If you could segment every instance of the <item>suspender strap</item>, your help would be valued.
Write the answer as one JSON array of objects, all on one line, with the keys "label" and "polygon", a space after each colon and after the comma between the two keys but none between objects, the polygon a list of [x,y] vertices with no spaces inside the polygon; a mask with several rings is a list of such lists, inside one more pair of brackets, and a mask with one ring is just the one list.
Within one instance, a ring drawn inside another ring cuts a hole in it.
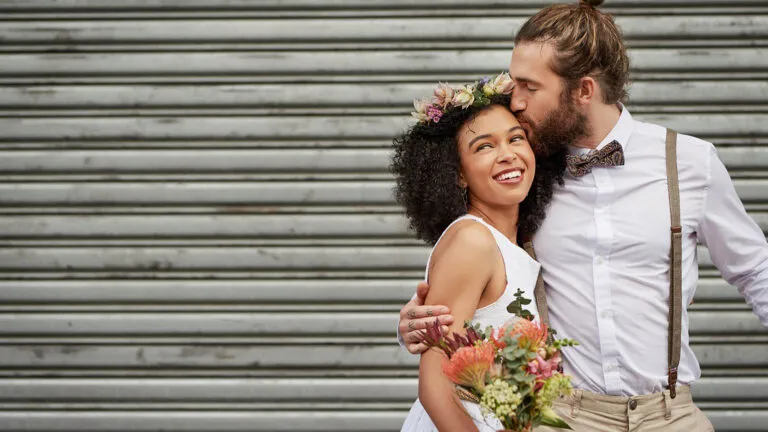
[{"label": "suspender strap", "polygon": [[668,188],[671,228],[670,267],[670,293],[668,347],[668,387],[672,399],[676,397],[677,369],[679,364],[681,347],[682,292],[682,231],[680,217],[680,202],[676,150],[677,132],[667,128],[666,141],[666,164]]},{"label": "suspender strap", "polygon": [[[540,270],[536,283],[534,291],[534,295],[536,303],[540,322],[546,324],[549,328],[548,310],[543,279],[541,270]],[[523,245],[524,250],[536,261],[536,255],[531,241],[527,241]]]}]

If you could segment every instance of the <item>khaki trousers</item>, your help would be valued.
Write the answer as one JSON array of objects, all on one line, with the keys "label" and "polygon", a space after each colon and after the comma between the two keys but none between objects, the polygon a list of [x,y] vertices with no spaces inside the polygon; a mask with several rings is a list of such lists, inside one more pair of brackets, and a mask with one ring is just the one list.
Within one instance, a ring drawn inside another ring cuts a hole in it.
[{"label": "khaki trousers", "polygon": [[[713,432],[714,428],[708,419],[693,403],[689,387],[680,385],[677,389],[677,395],[673,400],[669,395],[669,391],[631,397],[602,395],[575,389],[573,395],[555,401],[554,410],[577,432],[678,432]],[[547,427],[537,427],[534,432],[560,432],[564,430]]]}]

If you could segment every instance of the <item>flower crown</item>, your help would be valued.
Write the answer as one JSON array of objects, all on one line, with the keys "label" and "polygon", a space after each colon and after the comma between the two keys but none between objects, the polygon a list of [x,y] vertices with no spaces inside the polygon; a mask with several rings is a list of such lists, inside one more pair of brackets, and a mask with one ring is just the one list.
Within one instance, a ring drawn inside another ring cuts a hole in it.
[{"label": "flower crown", "polygon": [[490,103],[490,98],[494,96],[510,94],[515,84],[507,72],[498,75],[492,79],[486,77],[475,83],[456,88],[451,87],[446,83],[439,83],[434,92],[434,98],[430,101],[423,99],[413,101],[416,111],[411,114],[421,123],[438,123],[445,113],[454,108],[466,109],[471,106],[480,107]]}]

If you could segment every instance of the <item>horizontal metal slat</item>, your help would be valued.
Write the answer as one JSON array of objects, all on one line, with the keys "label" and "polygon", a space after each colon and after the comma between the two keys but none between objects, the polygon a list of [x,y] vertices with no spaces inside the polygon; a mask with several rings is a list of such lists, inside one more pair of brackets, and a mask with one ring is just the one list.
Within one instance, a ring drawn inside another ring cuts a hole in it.
[{"label": "horizontal metal slat", "polygon": [[[117,270],[125,271],[212,270],[291,270],[316,269],[322,271],[375,269],[379,271],[389,271],[407,269],[419,271],[424,268],[430,250],[425,246],[327,246],[317,247],[251,246],[175,247],[33,247],[0,249],[0,270],[45,271],[59,270],[76,271]],[[706,248],[700,246],[697,253],[699,266],[712,267],[712,260]]]},{"label": "horizontal metal slat", "polygon": [[[294,149],[290,151],[275,149],[223,149],[93,150],[28,150],[0,151],[0,174],[16,173],[40,175],[48,174],[85,175],[96,173],[118,174],[123,173],[235,174],[328,173],[388,173],[392,150],[373,148],[369,149]],[[759,169],[768,169],[768,147],[758,146],[723,146],[718,149],[718,155],[730,170]]]},{"label": "horizontal metal slat", "polygon": [[[0,78],[12,76],[114,76],[158,74],[167,75],[208,75],[213,74],[276,75],[358,73],[374,74],[381,73],[440,73],[444,76],[451,73],[472,73],[505,70],[509,62],[511,53],[509,49],[491,50],[468,50],[358,51],[279,52],[133,53],[80,53],[0,54]],[[696,72],[722,70],[731,72],[765,70],[768,66],[768,48],[755,47],[733,48],[664,49],[637,48],[628,50],[634,71]]]},{"label": "horizontal metal slat", "polygon": [[[434,83],[379,83],[375,85],[354,83],[336,84],[242,84],[220,85],[213,84],[199,85],[176,84],[170,85],[50,85],[0,86],[0,106],[33,108],[100,107],[153,108],[181,107],[196,108],[224,106],[228,107],[359,106],[400,106],[408,108],[414,98],[426,97],[431,94]],[[630,108],[633,104],[652,105],[663,103],[669,105],[716,103],[729,105],[738,104],[764,104],[768,98],[768,81],[708,81],[694,80],[672,81],[649,81],[635,80],[630,87]]]},{"label": "horizontal metal slat", "polygon": [[[301,401],[354,402],[413,401],[417,395],[417,378],[244,378],[230,379],[224,378],[138,379],[90,378],[66,379],[29,378],[25,379],[0,379],[0,400],[25,402],[32,401],[50,402],[101,401],[127,402],[134,401],[174,402],[182,401],[213,402],[261,401],[268,402],[297,402]],[[694,384],[692,391],[696,402],[713,401],[768,401],[768,377],[703,377]]]},{"label": "horizontal metal slat", "polygon": [[[105,303],[115,305],[140,303],[158,306],[167,305],[206,304],[212,306],[218,304],[305,304],[308,300],[314,303],[359,304],[390,304],[397,308],[409,299],[415,291],[418,279],[381,279],[275,280],[271,279],[259,280],[132,280],[109,279],[105,280],[0,280],[0,297],[7,303],[16,303],[50,305],[65,304],[86,305],[96,303]],[[696,308],[702,302],[744,302],[743,298],[736,289],[721,279],[700,278],[696,296]]]},{"label": "horizontal metal slat", "polygon": [[[0,200],[6,205],[136,205],[220,205],[224,206],[243,205],[253,206],[266,205],[385,205],[395,204],[392,194],[394,181],[329,181],[259,182],[249,181],[227,182],[121,182],[107,183],[90,181],[75,183],[58,182],[54,183],[0,183]],[[735,179],[734,184],[737,193],[743,202],[765,202],[768,188],[768,179]],[[226,213],[225,207],[221,212]]]},{"label": "horizontal metal slat", "polygon": [[29,270],[42,270],[65,269],[70,271],[87,270],[120,269],[126,271],[151,270],[155,271],[189,269],[269,270],[282,269],[288,270],[317,269],[324,271],[343,269],[374,269],[381,271],[408,268],[423,269],[429,252],[425,246],[399,246],[395,247],[326,247],[322,248],[300,247],[221,247],[199,248],[148,248],[142,247],[90,248],[28,248],[0,249],[0,269]]},{"label": "horizontal metal slat", "polygon": [[[24,151],[0,152],[0,174],[7,172],[19,172],[39,174],[62,172],[71,173],[108,172],[112,173],[133,172],[229,173],[250,173],[309,172],[313,173],[332,172],[387,172],[390,159],[390,149],[297,149],[289,151],[276,149],[258,150],[197,149],[193,150],[100,150],[86,151],[68,150]],[[768,165],[768,151],[752,151],[757,156],[764,156],[766,168]]]},{"label": "horizontal metal slat", "polygon": [[[369,369],[386,368],[405,368],[414,371],[418,368],[418,358],[397,346],[393,336],[391,345],[317,345],[303,344],[299,346],[249,345],[112,345],[108,346],[90,344],[46,345],[0,345],[0,368],[56,368],[62,370],[68,368],[177,368],[232,368],[255,372],[262,368],[342,369],[355,368]],[[755,344],[697,344],[692,347],[702,367],[727,367],[733,369],[749,367],[765,370],[768,366],[767,346]]]},{"label": "horizontal metal slat", "polygon": [[[440,7],[456,6],[466,10],[482,7],[496,9],[500,7],[498,1],[486,0],[432,0],[428,1],[400,0],[325,0],[321,5],[315,0],[262,0],[255,2],[247,0],[125,0],[117,4],[108,0],[69,0],[65,2],[51,2],[41,3],[36,0],[15,0],[3,2],[1,10],[45,10],[49,9],[65,11],[70,10],[103,10],[107,9],[122,10],[139,9],[143,10],[206,9],[224,9],[228,8],[247,9],[285,10],[298,9],[338,9],[399,8],[413,10],[418,8],[429,9]],[[729,9],[722,7],[723,3],[717,0],[698,0],[694,2],[661,0],[624,0],[611,5],[609,2],[609,9],[620,9],[640,6],[664,8],[682,5],[693,6],[717,6],[721,9]],[[543,8],[552,2],[539,0],[512,0],[508,3],[510,8],[517,9],[526,6],[533,8]],[[749,5],[764,5],[763,0],[739,0],[738,4]]]},{"label": "horizontal metal slat", "polygon": [[[231,140],[254,139],[277,141],[284,139],[297,139],[382,138],[390,140],[413,123],[405,105],[403,115],[353,116],[288,116],[182,117],[54,117],[0,118],[0,128],[3,132],[2,141],[25,140],[82,140],[113,139],[117,140],[140,139],[227,139]],[[705,139],[720,136],[768,136],[768,113],[700,113],[696,114],[667,114],[635,115],[637,119],[673,128],[678,131]]]},{"label": "horizontal metal slat", "polygon": [[281,411],[224,411],[218,410],[202,411],[72,411],[0,411],[0,430],[49,431],[155,431],[159,430],[208,432],[213,431],[335,431],[390,431],[398,429],[406,416],[404,412],[373,411]]},{"label": "horizontal metal slat", "polygon": [[[118,238],[134,237],[147,238],[182,238],[236,237],[245,238],[253,237],[266,238],[332,238],[401,237],[414,238],[408,230],[406,218],[399,214],[373,214],[252,215],[223,214],[219,215],[131,215],[45,216],[0,216],[0,238],[23,238],[28,239],[58,237],[95,237]],[[768,223],[768,213],[757,213],[752,216]]]},{"label": "horizontal metal slat", "polygon": [[[3,411],[0,415],[0,427],[8,430],[45,431],[149,431],[164,430],[206,432],[213,431],[328,431],[394,431],[400,428],[407,414],[405,411],[271,411],[267,412],[237,411],[226,412],[218,411],[161,411],[157,412],[85,411],[78,412],[46,411],[23,412]],[[707,416],[719,432],[764,431],[764,426],[768,421],[768,412],[757,410],[722,409],[718,410],[704,410]]]},{"label": "horizontal metal slat", "polygon": [[[8,21],[0,23],[0,37],[4,37],[4,44],[25,43],[50,43],[72,45],[109,41],[132,42],[149,42],[166,41],[198,43],[202,37],[206,42],[293,41],[311,41],[319,39],[327,41],[372,41],[393,40],[397,41],[504,40],[511,42],[512,37],[527,18],[497,17],[466,17],[440,18],[383,19],[315,19],[181,20],[81,21],[72,22],[60,21],[54,24],[44,21]],[[626,41],[641,38],[661,39],[712,38],[753,38],[768,37],[768,16],[719,15],[678,17],[664,16],[629,16],[617,18],[617,24],[621,27]]]},{"label": "horizontal metal slat", "polygon": [[[148,335],[167,336],[228,336],[257,334],[261,336],[390,336],[394,335],[398,318],[398,312],[355,312],[267,312],[253,313],[245,312],[213,313],[209,312],[177,313],[166,312],[158,313],[137,312],[127,313],[0,313],[0,335],[11,336],[106,336]],[[758,319],[751,312],[731,311],[723,312],[689,311],[690,334],[709,334],[768,335]],[[323,300],[321,293],[315,300]]]},{"label": "horizontal metal slat", "polygon": [[[415,238],[408,228],[408,220],[400,214],[369,214],[247,215],[228,214],[208,215],[42,215],[0,216],[0,238],[22,238],[26,239],[65,238],[82,239],[86,238],[107,239],[150,238],[156,239],[189,238],[285,238],[300,239],[323,238],[357,238],[388,237]],[[764,231],[768,233],[768,212],[751,212],[750,215]]]}]

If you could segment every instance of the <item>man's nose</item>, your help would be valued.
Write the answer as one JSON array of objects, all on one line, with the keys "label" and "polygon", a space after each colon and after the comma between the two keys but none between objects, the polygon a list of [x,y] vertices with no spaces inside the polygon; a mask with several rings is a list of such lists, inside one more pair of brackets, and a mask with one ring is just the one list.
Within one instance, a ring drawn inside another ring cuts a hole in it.
[{"label": "man's nose", "polygon": [[510,101],[510,110],[515,113],[526,110],[527,104],[523,98],[515,96],[514,91]]}]

